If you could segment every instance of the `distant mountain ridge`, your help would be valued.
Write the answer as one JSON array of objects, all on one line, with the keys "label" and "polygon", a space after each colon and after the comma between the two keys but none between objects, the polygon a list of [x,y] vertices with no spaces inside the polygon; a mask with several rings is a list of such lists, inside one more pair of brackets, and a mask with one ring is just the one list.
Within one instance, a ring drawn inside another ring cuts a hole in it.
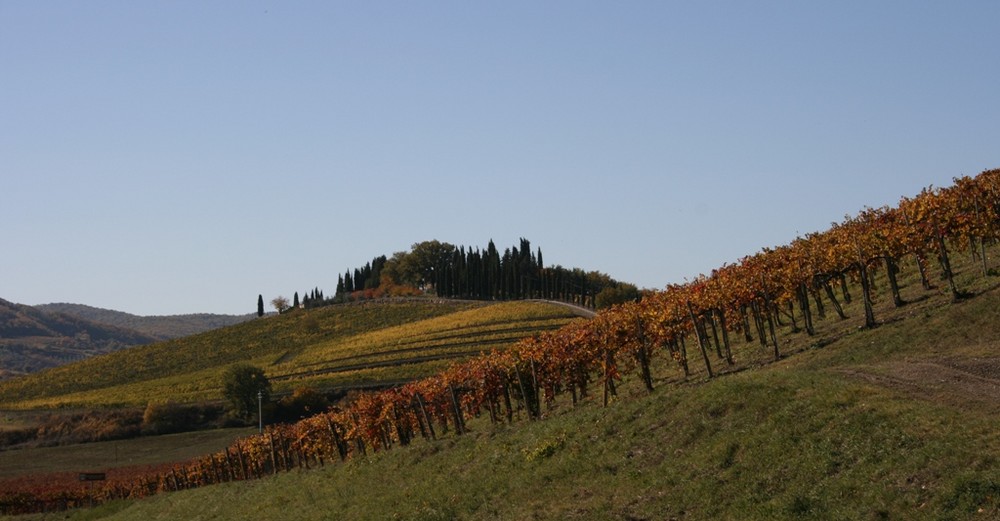
[{"label": "distant mountain ridge", "polygon": [[210,314],[206,313],[162,316],[140,316],[119,311],[104,309],[80,304],[62,303],[52,303],[36,306],[35,308],[46,312],[70,315],[94,322],[133,330],[160,340],[167,340],[191,335],[236,324],[254,318],[255,314],[234,315]]},{"label": "distant mountain ridge", "polygon": [[210,314],[198,314],[146,317],[84,305],[63,303],[29,306],[0,299],[0,380],[30,373],[130,347],[182,337],[228,326],[251,319],[254,315],[241,316]]},{"label": "distant mountain ridge", "polygon": [[157,342],[159,338],[130,329],[94,322],[80,317],[62,313],[50,312],[0,299],[0,379],[29,373],[132,346]]}]

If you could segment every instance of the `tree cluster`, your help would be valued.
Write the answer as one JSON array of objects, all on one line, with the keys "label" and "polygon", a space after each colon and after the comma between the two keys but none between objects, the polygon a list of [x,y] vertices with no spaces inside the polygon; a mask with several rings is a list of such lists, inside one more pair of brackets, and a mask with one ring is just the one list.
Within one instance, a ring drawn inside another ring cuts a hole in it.
[{"label": "tree cluster", "polygon": [[373,259],[362,268],[353,269],[353,276],[350,270],[346,271],[343,275],[339,276],[336,291],[336,296],[347,295],[359,291],[378,288],[381,283],[381,272],[387,261],[387,257],[383,255]]},{"label": "tree cluster", "polygon": [[566,301],[589,307],[596,307],[595,296],[607,289],[626,286],[599,272],[586,272],[580,269],[569,269],[558,266],[544,267],[541,248],[533,253],[529,240],[522,238],[519,245],[504,250],[502,255],[491,240],[485,250],[460,248],[454,248],[440,259],[434,271],[436,294],[441,297],[492,300],[544,299]]},{"label": "tree cluster", "polygon": [[345,271],[338,279],[335,295],[327,299],[318,287],[306,293],[300,302],[298,291],[294,295],[291,305],[282,297],[271,302],[280,311],[301,307],[310,308],[353,300],[391,296],[412,296],[430,293],[438,297],[483,300],[503,300],[536,299],[559,300],[593,308],[601,308],[639,298],[639,291],[634,285],[620,282],[600,272],[544,265],[541,248],[532,251],[530,241],[522,237],[518,245],[500,251],[491,239],[485,249],[453,245],[449,243],[433,240],[412,244],[410,251],[399,251],[388,257],[384,255],[374,258],[363,267]]}]

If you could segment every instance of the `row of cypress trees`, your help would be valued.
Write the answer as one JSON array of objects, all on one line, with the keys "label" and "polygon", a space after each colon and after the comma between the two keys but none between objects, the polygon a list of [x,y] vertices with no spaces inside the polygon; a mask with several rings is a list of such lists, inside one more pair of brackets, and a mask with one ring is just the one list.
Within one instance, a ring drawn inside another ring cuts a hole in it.
[{"label": "row of cypress trees", "polygon": [[[600,292],[631,285],[623,284],[600,272],[586,272],[578,268],[568,269],[561,266],[545,266],[540,248],[533,251],[529,240],[521,238],[518,245],[506,248],[502,253],[491,239],[484,249],[453,245],[434,241],[414,244],[411,252],[398,252],[389,258],[384,255],[375,258],[362,267],[347,271],[339,276],[335,296],[327,299],[319,288],[305,292],[302,307],[315,307],[359,297],[359,293],[379,289],[384,283],[405,286],[444,298],[491,300],[548,299],[575,303],[582,306],[595,307]],[[297,292],[291,307],[296,308],[300,306]],[[258,313],[262,314],[263,301],[259,298]]]},{"label": "row of cypress trees", "polygon": [[351,270],[347,270],[344,274],[339,276],[336,291],[337,296],[343,295],[367,289],[374,289],[379,287],[381,283],[381,272],[388,259],[384,254],[374,259],[361,268],[357,268],[353,270],[353,276]]},{"label": "row of cypress trees", "polygon": [[606,287],[618,286],[617,282],[606,275],[596,272],[585,272],[579,269],[567,269],[560,266],[545,267],[541,248],[533,253],[529,240],[522,238],[519,245],[507,249],[501,254],[491,239],[485,250],[461,247],[454,250],[450,256],[442,261],[435,271],[435,291],[439,297],[491,300],[513,300],[538,298],[571,302],[590,307],[594,307],[594,297]]}]

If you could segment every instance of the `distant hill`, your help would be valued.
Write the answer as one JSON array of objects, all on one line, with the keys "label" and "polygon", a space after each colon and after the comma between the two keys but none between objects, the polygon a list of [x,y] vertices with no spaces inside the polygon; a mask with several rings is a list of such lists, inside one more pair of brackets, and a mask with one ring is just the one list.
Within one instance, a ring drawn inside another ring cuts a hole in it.
[{"label": "distant hill", "polygon": [[194,335],[124,350],[105,356],[91,358],[40,373],[0,383],[0,402],[11,408],[116,406],[123,405],[144,406],[152,400],[169,398],[176,403],[191,403],[219,399],[222,372],[236,362],[247,362],[264,369],[273,386],[274,393],[289,393],[303,386],[329,391],[385,386],[435,374],[457,360],[508,347],[524,337],[555,329],[578,318],[577,312],[562,305],[540,302],[490,302],[418,298],[410,299],[385,299],[307,309],[300,309]]},{"label": "distant hill", "polygon": [[166,340],[188,336],[236,324],[255,318],[253,314],[241,315],[203,314],[193,314],[162,316],[139,316],[123,312],[70,303],[54,303],[36,306],[41,312],[60,313],[107,325],[133,330],[160,340]]},{"label": "distant hill", "polygon": [[151,343],[157,341],[156,337],[130,329],[99,323],[68,314],[44,311],[35,307],[12,303],[0,298],[0,379],[21,375],[79,360],[95,355],[112,352],[131,346]]}]

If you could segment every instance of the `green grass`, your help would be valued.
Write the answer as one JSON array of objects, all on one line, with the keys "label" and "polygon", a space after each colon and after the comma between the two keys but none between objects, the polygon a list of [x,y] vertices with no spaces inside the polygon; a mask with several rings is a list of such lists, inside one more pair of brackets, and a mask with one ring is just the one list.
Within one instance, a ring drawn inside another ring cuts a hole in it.
[{"label": "green grass", "polygon": [[819,374],[772,371],[767,374],[740,374],[704,385],[623,400],[605,410],[593,404],[555,413],[547,421],[494,430],[480,421],[472,434],[413,446],[314,471],[289,473],[257,482],[219,485],[115,506],[106,519],[330,519],[443,519],[963,519],[984,506],[996,516],[995,490],[1000,481],[994,454],[983,455],[982,446],[996,446],[997,420],[911,402],[893,394]]},{"label": "green grass", "polygon": [[[784,326],[777,332],[784,358],[773,362],[770,350],[735,338],[736,367],[729,368],[711,355],[720,377],[709,379],[689,344],[693,375],[685,380],[674,363],[661,357],[653,364],[656,391],[647,394],[635,376],[627,378],[609,407],[603,408],[596,385],[590,398],[574,408],[563,396],[540,422],[527,421],[524,415],[512,425],[491,426],[486,417],[469,420],[470,434],[449,435],[311,471],[297,471],[254,482],[232,483],[50,516],[31,516],[26,519],[328,519],[483,520],[572,519],[588,520],[719,519],[916,520],[1000,519],[1000,398],[988,388],[1000,381],[1000,291],[997,278],[984,278],[971,270],[960,271],[959,285],[976,296],[951,305],[942,287],[924,292],[911,267],[902,279],[906,306],[894,309],[882,285],[875,311],[881,326],[863,330],[859,288],[853,285],[854,302],[844,307],[850,318],[841,321],[829,310],[813,338]],[[978,362],[997,374],[947,373],[949,364]],[[925,366],[940,367],[940,373],[920,373]],[[419,342],[418,334],[401,342]]]},{"label": "green grass", "polygon": [[619,388],[619,397],[604,409],[597,394],[575,408],[564,397],[536,423],[522,418],[513,425],[491,426],[485,417],[470,421],[471,433],[412,445],[312,471],[293,472],[258,481],[226,484],[62,514],[70,519],[350,519],[354,520],[687,519],[947,520],[1000,519],[1000,401],[947,392],[923,393],[911,383],[893,385],[852,375],[852,371],[900,376],[910,364],[964,360],[996,360],[1000,341],[1000,290],[991,288],[995,280],[970,277],[963,281],[979,295],[953,305],[935,291],[921,301],[923,290],[911,283],[905,288],[912,303],[898,310],[883,300],[876,310],[882,325],[872,330],[858,329],[860,303],[848,305],[849,321],[827,317],[815,338],[783,328],[778,334],[787,357],[773,363],[757,344],[736,343],[740,369],[709,381],[701,369],[685,382],[674,364],[660,358],[654,366],[656,390],[648,395],[633,376]]},{"label": "green grass", "polygon": [[141,466],[184,461],[221,450],[231,444],[238,438],[254,434],[256,429],[239,428],[213,430],[158,436],[142,437],[134,439],[22,450],[0,451],[0,481],[26,475],[65,472],[78,472],[130,466]]}]

